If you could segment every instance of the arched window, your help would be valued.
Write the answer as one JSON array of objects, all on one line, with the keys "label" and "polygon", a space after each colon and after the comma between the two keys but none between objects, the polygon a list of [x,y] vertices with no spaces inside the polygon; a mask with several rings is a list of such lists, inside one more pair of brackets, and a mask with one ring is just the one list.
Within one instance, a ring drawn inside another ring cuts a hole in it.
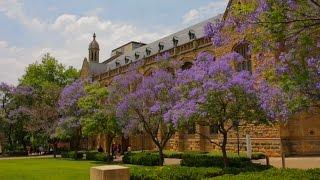
[{"label": "arched window", "polygon": [[194,122],[190,123],[187,125],[187,133],[190,134],[195,134],[196,132],[196,123]]},{"label": "arched window", "polygon": [[241,71],[245,70],[251,72],[252,72],[252,65],[250,52],[249,48],[250,44],[246,42],[241,42],[243,43],[239,43],[235,48],[234,46],[234,51],[240,54],[244,57],[244,60],[242,62],[238,62],[236,65],[236,69],[237,71]]},{"label": "arched window", "polygon": [[182,70],[186,70],[191,68],[193,64],[194,63],[189,62],[185,62],[181,67]]}]

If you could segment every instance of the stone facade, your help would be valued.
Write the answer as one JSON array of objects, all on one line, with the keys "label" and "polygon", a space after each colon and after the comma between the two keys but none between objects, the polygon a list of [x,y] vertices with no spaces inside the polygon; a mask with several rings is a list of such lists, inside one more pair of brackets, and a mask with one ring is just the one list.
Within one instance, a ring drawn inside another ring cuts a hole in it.
[{"label": "stone facade", "polygon": [[[254,152],[263,152],[271,156],[279,156],[282,150],[287,154],[320,154],[320,126],[319,122],[320,116],[316,116],[312,113],[305,112],[290,120],[287,124],[259,125],[249,124],[244,126],[240,126],[238,133],[234,131],[229,132],[227,148],[230,151],[237,151],[239,142],[239,148],[242,152],[246,150],[246,135],[250,135],[252,144],[252,148]],[[142,74],[149,74],[157,64],[155,58],[160,54],[167,52],[171,55],[170,59],[175,59],[187,63],[191,63],[200,52],[207,52],[218,57],[226,53],[234,51],[240,42],[245,42],[247,35],[251,35],[249,30],[242,34],[229,34],[230,43],[222,47],[217,48],[213,47],[211,41],[202,36],[187,40],[182,44],[172,46],[162,51],[161,49],[150,55],[146,54],[134,63],[131,59],[130,63],[121,65],[121,54],[116,57],[112,57],[102,63],[98,64],[102,71],[97,68],[93,69],[98,65],[84,60],[81,72],[81,78],[90,78],[94,81],[98,81],[103,85],[108,86],[116,75],[122,74],[127,72],[130,66],[138,61],[144,64],[139,70]],[[210,134],[209,127],[203,126],[197,124],[195,134],[189,134],[183,131],[178,132],[168,141],[166,149],[176,151],[207,151],[218,150],[219,148],[212,144],[206,139],[198,134],[204,134],[213,140],[217,141],[221,140],[220,134]],[[147,149],[152,150],[156,148],[149,136],[145,135],[134,135],[129,137],[129,144],[133,150],[140,150]],[[195,25],[187,29],[171,35],[167,39],[162,39],[151,44],[150,47],[155,43],[159,43],[159,48],[162,41],[171,42],[172,37],[178,39],[184,37],[183,33],[191,32],[195,29],[203,28]],[[259,66],[255,53],[248,57],[253,71]],[[136,49],[135,54],[143,48],[148,49],[149,44]],[[116,66],[111,65],[112,61],[115,61]],[[120,137],[115,140],[120,143]],[[202,27],[204,23],[200,24],[197,25]],[[226,10],[224,17],[228,15]],[[228,7],[232,5],[231,0]],[[125,53],[123,56],[127,57]]]}]

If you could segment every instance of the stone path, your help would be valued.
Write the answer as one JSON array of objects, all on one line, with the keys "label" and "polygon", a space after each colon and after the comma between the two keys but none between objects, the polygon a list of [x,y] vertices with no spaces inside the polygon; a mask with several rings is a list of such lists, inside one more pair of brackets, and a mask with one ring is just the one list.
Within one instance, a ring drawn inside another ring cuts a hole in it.
[{"label": "stone path", "polygon": [[[294,168],[303,169],[316,168],[320,168],[320,157],[287,157],[285,160],[286,168]],[[270,165],[275,166],[273,167],[281,168],[282,166],[282,161],[280,157],[273,157],[271,158],[270,159]],[[266,160],[265,159],[262,159],[258,160],[253,160],[254,163],[266,164]]]},{"label": "stone path", "polygon": [[[53,155],[45,155],[43,156],[30,156],[16,157],[0,157],[0,160],[4,160],[17,159],[32,159],[47,158],[53,158]],[[57,155],[57,157],[61,157],[61,155]]]},{"label": "stone path", "polygon": [[181,159],[167,158],[164,159],[164,164],[167,165],[180,165]]}]

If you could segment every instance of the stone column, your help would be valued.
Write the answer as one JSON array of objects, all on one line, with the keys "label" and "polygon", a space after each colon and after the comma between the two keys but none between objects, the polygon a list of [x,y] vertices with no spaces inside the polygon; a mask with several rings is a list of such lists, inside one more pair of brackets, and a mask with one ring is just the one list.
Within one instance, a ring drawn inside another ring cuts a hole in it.
[{"label": "stone column", "polygon": [[208,132],[209,132],[207,127],[202,125],[198,123],[196,125],[195,144],[196,143],[195,145],[195,149],[199,151],[205,151],[206,149],[206,137],[205,139],[202,135],[208,136]]},{"label": "stone column", "polygon": [[177,131],[173,137],[173,142],[172,149],[173,151],[177,151],[181,152],[184,151],[184,131],[182,130],[178,130],[180,131]]}]

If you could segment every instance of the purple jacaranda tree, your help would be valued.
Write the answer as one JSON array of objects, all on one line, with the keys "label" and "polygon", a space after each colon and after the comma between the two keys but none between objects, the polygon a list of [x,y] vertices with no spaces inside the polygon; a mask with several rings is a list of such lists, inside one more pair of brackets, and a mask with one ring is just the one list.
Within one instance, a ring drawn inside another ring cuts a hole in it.
[{"label": "purple jacaranda tree", "polygon": [[124,89],[128,90],[120,100],[117,106],[117,116],[125,128],[124,132],[128,133],[132,132],[140,126],[142,126],[144,130],[151,138],[158,149],[160,158],[159,161],[159,165],[163,165],[164,159],[163,150],[169,140],[175,132],[175,128],[173,122],[164,120],[164,115],[174,106],[175,102],[180,98],[175,88],[175,77],[171,72],[162,68],[154,70],[149,76],[144,77],[134,70],[132,72],[120,77],[116,78],[114,82],[114,86],[120,89]]},{"label": "purple jacaranda tree", "polygon": [[63,138],[70,137],[74,137],[74,141],[75,151],[77,152],[78,148],[79,148],[82,135],[81,125],[81,121],[80,121],[82,113],[82,109],[78,106],[78,101],[86,95],[84,88],[84,81],[80,80],[76,80],[71,84],[67,86],[62,90],[58,104],[58,110],[61,116],[57,130],[58,136],[62,137]]},{"label": "purple jacaranda tree", "polygon": [[208,23],[204,28],[204,34],[211,39],[213,44],[218,47],[225,45],[230,42],[230,34],[236,33],[251,43],[251,50],[261,55],[269,55],[261,59],[265,62],[258,62],[259,65],[264,63],[269,64],[265,69],[260,69],[266,76],[263,77],[271,84],[277,84],[287,95],[291,97],[288,105],[292,111],[298,111],[304,108],[319,108],[319,98],[320,91],[318,87],[319,83],[319,75],[315,63],[308,63],[319,60],[320,42],[320,7],[320,2],[312,0],[259,0],[255,1],[236,3],[231,3],[228,8],[227,15],[220,21],[216,23]]},{"label": "purple jacaranda tree", "polygon": [[23,147],[27,147],[27,142],[25,138],[28,132],[25,128],[29,120],[34,116],[31,112],[30,106],[34,98],[34,93],[33,89],[27,86],[20,86],[22,85],[16,87],[5,83],[0,83],[1,101],[1,110],[2,114],[1,123],[2,128],[8,140],[7,150],[14,150],[15,147],[23,145]]},{"label": "purple jacaranda tree", "polygon": [[181,70],[177,72],[176,84],[178,89],[182,96],[176,103],[174,107],[170,108],[164,115],[165,122],[172,122],[176,128],[191,121],[195,121],[200,124],[205,125],[216,125],[222,137],[222,142],[214,140],[204,134],[199,134],[212,143],[220,147],[223,155],[225,168],[228,164],[226,149],[228,132],[240,123],[244,124],[249,123],[263,123],[272,122],[276,120],[286,120],[288,112],[286,107],[281,100],[283,96],[280,89],[273,87],[268,84],[264,84],[263,80],[256,80],[250,72],[246,71],[239,72],[234,69],[233,64],[244,59],[240,54],[232,52],[219,58],[215,58],[209,54],[205,53],[200,53],[197,58],[193,66],[187,70]]}]

